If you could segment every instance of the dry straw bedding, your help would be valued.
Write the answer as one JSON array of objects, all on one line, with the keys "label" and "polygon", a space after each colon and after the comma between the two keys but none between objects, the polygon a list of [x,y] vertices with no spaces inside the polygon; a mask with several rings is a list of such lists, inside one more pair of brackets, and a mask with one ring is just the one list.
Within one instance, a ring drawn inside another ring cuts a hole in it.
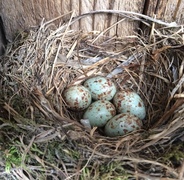
[{"label": "dry straw bedding", "polygon": [[[116,177],[134,179],[162,179],[166,178],[175,179],[183,179],[184,165],[181,157],[175,165],[172,161],[166,161],[166,156],[176,145],[179,153],[183,150],[184,132],[183,86],[184,76],[183,72],[184,62],[184,41],[183,26],[172,23],[170,24],[135,13],[111,11],[107,13],[113,13],[123,17],[127,21],[139,21],[152,30],[146,36],[141,33],[125,37],[109,37],[108,32],[111,27],[101,32],[94,31],[88,32],[71,30],[69,25],[90,14],[90,13],[75,18],[71,18],[68,22],[57,27],[53,24],[54,20],[49,22],[42,22],[38,28],[34,28],[27,32],[23,32],[18,35],[14,42],[8,45],[6,53],[2,59],[1,69],[1,87],[3,96],[1,102],[8,113],[7,117],[2,117],[0,126],[5,138],[12,138],[18,140],[20,144],[15,146],[19,148],[24,156],[29,155],[33,164],[34,160],[39,166],[29,165],[24,157],[21,163],[27,167],[23,168],[31,179],[40,177],[41,167],[45,167],[44,173],[54,178],[69,179],[76,179],[84,176],[84,172],[87,168],[89,172],[85,174],[86,178],[97,179],[112,179]],[[67,109],[62,96],[63,90],[69,85],[82,83],[87,77],[98,75],[111,77],[116,83],[119,89],[129,88],[137,92],[143,99],[147,109],[147,114],[143,129],[121,137],[111,138],[104,136],[102,132],[96,128],[88,129],[79,123],[83,112],[73,112]],[[31,147],[35,145],[46,154],[46,149],[55,149],[52,159],[41,157],[31,151]],[[10,170],[15,177],[26,176],[20,168]],[[107,169],[114,163],[117,165],[107,172],[99,172],[100,167],[105,164]],[[61,150],[65,157],[58,155]],[[78,154],[75,159],[71,152]],[[55,166],[49,161],[55,160]],[[7,175],[2,170],[1,175]],[[93,13],[106,13],[106,11],[98,12]],[[52,145],[57,142],[61,145]]]}]

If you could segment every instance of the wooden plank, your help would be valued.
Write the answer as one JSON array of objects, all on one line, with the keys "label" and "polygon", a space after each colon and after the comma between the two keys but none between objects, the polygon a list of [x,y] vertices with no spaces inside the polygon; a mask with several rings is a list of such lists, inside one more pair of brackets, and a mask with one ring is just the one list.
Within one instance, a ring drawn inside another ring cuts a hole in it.
[{"label": "wooden plank", "polygon": [[148,7],[146,11],[145,10],[145,14],[150,16],[153,17],[156,15],[156,18],[168,22],[172,22],[174,21],[180,24],[183,24],[184,22],[183,12],[184,10],[184,1],[180,0],[156,0],[154,1],[150,0],[146,0],[147,5]]},{"label": "wooden plank", "polygon": [[[80,25],[79,29],[86,31],[92,31],[93,29],[93,16],[88,16],[80,20]],[[94,4],[94,0],[89,0],[91,1],[86,0],[82,0],[81,2],[80,0],[80,14],[86,13],[92,11],[93,9]]]},{"label": "wooden plank", "polygon": [[[94,10],[105,9],[126,10],[132,11],[139,12],[143,9],[143,4],[144,0],[131,0],[133,1],[125,0],[89,0],[65,0],[67,1],[59,0],[15,0],[1,0],[2,8],[3,9],[2,13],[2,17],[6,30],[7,38],[11,40],[13,38],[13,34],[18,31],[28,28],[31,26],[39,25],[42,19],[44,18],[47,20],[58,17],[60,15],[68,13],[72,10],[74,13],[74,15],[79,15]],[[72,25],[72,29],[81,29],[85,31],[99,30],[103,30],[117,21],[117,17],[112,15],[106,15],[98,14],[96,15],[90,15],[84,18]],[[111,31],[111,35],[115,34],[120,35],[125,35],[133,33],[136,28],[134,23],[125,23],[114,28]],[[69,19],[70,16],[65,17],[60,21],[61,23]]]},{"label": "wooden plank", "polygon": [[[19,1],[16,1],[16,5],[15,6],[15,4],[14,0],[11,0],[7,1],[1,1],[1,15],[3,23],[5,28],[6,34],[6,38],[10,41],[12,40],[14,35],[17,31],[18,29],[20,30],[22,28],[21,25],[23,21],[23,19],[21,17],[17,18],[17,14],[16,7],[17,4],[18,7],[20,5]],[[22,9],[19,9],[19,13],[21,10]],[[19,24],[19,28],[18,26]]]},{"label": "wooden plank", "polygon": [[[71,17],[71,13],[70,15],[69,13],[71,12],[70,1],[66,0],[67,1],[57,0],[56,6],[58,3],[58,1],[61,7],[60,12],[60,14],[64,15],[68,14],[69,15],[65,16],[63,18],[63,22],[64,22],[68,21]],[[56,18],[59,14],[55,16]],[[51,18],[50,16],[49,18]]]},{"label": "wooden plank", "polygon": [[[111,15],[113,14],[109,15],[109,28],[111,26],[112,27],[109,31],[109,36],[113,36],[117,34],[117,26],[118,25],[114,26],[118,21],[118,16],[116,15]],[[119,8],[119,2],[122,0],[115,0],[117,1],[111,0],[110,5],[110,9],[118,10]]]},{"label": "wooden plank", "polygon": [[[74,17],[79,15],[80,13],[80,1],[72,0],[71,1],[71,8],[72,14]],[[80,25],[79,21],[76,22],[70,27],[74,30],[79,30],[80,28],[79,27]]]},{"label": "wooden plank", "polygon": [[[131,21],[132,20],[127,21],[127,20],[123,22],[118,24],[117,31],[117,36],[126,36],[130,35],[135,34],[136,31],[137,33],[139,26],[139,22]],[[124,1],[120,1],[122,0],[119,1],[119,5],[118,9],[121,10],[130,11],[135,12],[142,13],[144,6],[144,0],[138,0]],[[120,20],[119,18],[118,20]]]},{"label": "wooden plank", "polygon": [[[130,0],[132,1],[126,0],[72,0],[31,0],[0,0],[1,15],[6,33],[6,38],[10,41],[12,40],[15,33],[22,30],[27,29],[32,26],[39,25],[43,18],[46,20],[50,20],[57,17],[68,13],[73,11],[75,17],[81,14],[96,10],[105,10],[109,9],[114,10],[123,10],[141,13],[143,13],[152,17],[156,14],[156,18],[169,22],[175,21],[180,24],[184,23],[183,13],[184,9],[184,0]],[[125,21],[116,24],[119,21],[123,18],[112,14],[98,14],[94,15],[90,15],[83,18],[70,27],[75,30],[92,31],[94,30],[101,31],[115,24],[117,25],[110,29],[107,33],[111,36],[117,35],[118,36],[126,36],[131,35],[138,31],[139,26],[140,28],[139,22]],[[61,23],[68,21],[72,14],[69,14],[61,19],[55,22],[57,24]]]},{"label": "wooden plank", "polygon": [[[158,19],[162,19],[170,22],[175,21],[179,23],[184,23],[183,13],[184,9],[184,1],[180,0],[154,0],[156,1],[148,0],[89,0],[65,0],[67,1],[59,0],[15,0],[1,0],[1,7],[2,11],[1,14],[5,28],[6,32],[7,39],[11,40],[16,32],[25,29],[29,28],[31,26],[39,25],[42,19],[50,20],[64,14],[68,13],[72,10],[76,16],[94,10],[105,10],[109,9],[120,10],[124,10],[142,13],[145,2],[149,4],[145,13],[146,14],[152,17],[156,14]],[[121,19],[115,15],[95,14],[97,15],[90,15],[84,18],[72,25],[72,28],[78,30],[80,29],[86,31],[98,30],[101,31],[114,24]],[[119,36],[125,36],[134,34],[140,26],[138,22],[125,21],[120,23],[112,28],[108,33],[112,36],[116,35]],[[70,18],[71,14],[66,16],[61,20],[55,23],[62,23],[66,21]]]},{"label": "wooden plank", "polygon": [[174,21],[178,23],[179,24],[184,24],[184,1],[182,0],[168,0],[168,2],[167,2],[164,14],[164,20],[169,22]]},{"label": "wooden plank", "polygon": [[146,6],[148,7],[145,11],[144,13],[147,15],[151,17],[155,17],[155,14],[157,19],[160,19],[164,20],[164,15],[166,8],[166,6],[168,2],[168,0],[156,0],[154,1],[150,0],[146,0]]},{"label": "wooden plank", "polygon": [[[93,29],[98,31],[102,31],[106,29],[108,26],[108,15],[106,14],[97,14],[95,15],[94,16]],[[105,10],[109,9],[109,1],[107,0],[100,0],[102,1],[97,0],[94,5],[94,10]]]}]

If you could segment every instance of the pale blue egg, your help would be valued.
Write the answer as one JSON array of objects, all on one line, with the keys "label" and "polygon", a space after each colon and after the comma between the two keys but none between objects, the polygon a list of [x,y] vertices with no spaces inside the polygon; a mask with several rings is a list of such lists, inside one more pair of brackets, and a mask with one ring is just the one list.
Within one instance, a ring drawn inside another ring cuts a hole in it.
[{"label": "pale blue egg", "polygon": [[125,91],[120,91],[116,93],[113,99],[113,103],[115,106],[118,113],[128,113],[132,114],[136,116],[142,120],[145,118],[146,114],[146,109],[143,101],[140,96],[136,93],[132,91],[128,90],[123,90]]},{"label": "pale blue egg", "polygon": [[90,91],[93,99],[96,100],[111,100],[114,96],[116,92],[116,86],[115,84],[111,79],[100,76],[96,76],[88,79],[84,82],[84,86]]},{"label": "pale blue egg", "polygon": [[104,130],[106,135],[112,137],[124,135],[130,132],[135,131],[141,129],[142,125],[142,120],[141,120],[137,117],[131,114],[126,113],[122,113],[115,116],[107,122],[107,123]]},{"label": "pale blue egg", "polygon": [[91,95],[91,94],[88,89],[81,85],[74,85],[76,86],[71,86],[64,91],[63,95],[64,101],[65,99],[66,104],[70,109],[75,110],[83,110],[85,109],[90,105],[92,100]]},{"label": "pale blue egg", "polygon": [[88,107],[83,116],[83,119],[89,119],[91,126],[102,127],[106,124],[108,120],[112,118],[116,114],[116,110],[114,106],[111,102],[104,100],[99,100],[94,102]]}]

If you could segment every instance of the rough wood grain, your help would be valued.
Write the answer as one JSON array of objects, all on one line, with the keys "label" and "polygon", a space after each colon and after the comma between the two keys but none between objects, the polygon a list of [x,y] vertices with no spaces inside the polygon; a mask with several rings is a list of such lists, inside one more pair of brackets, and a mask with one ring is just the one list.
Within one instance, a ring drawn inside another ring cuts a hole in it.
[{"label": "rough wood grain", "polygon": [[[95,15],[94,16],[94,25],[93,29],[95,29],[101,31],[105,30],[108,26],[108,20],[109,18],[107,14],[97,14]],[[95,4],[94,5],[94,9],[97,10],[109,9],[109,2],[106,0],[100,0],[102,1],[96,0]]]},{"label": "rough wood grain", "polygon": [[[92,31],[93,29],[93,16],[88,16],[85,18],[80,20],[80,25],[79,29],[81,29],[85,31]],[[94,2],[93,0],[91,1],[83,0],[82,2],[81,0],[80,8],[81,6],[80,13],[81,14],[86,13],[91,11],[93,10]]]},{"label": "rough wood grain", "polygon": [[164,20],[167,21],[174,21],[180,24],[184,24],[184,1],[182,0],[168,0],[168,2],[167,2],[165,11],[164,16]]},{"label": "rough wood grain", "polygon": [[[117,24],[116,26],[114,25],[119,23],[117,23],[118,21],[118,16],[112,15],[113,14],[109,15],[109,28],[111,26],[112,27],[109,31],[109,35],[112,36],[116,35],[117,33]],[[115,0],[117,1],[111,0],[110,5],[110,9],[113,9],[118,10],[119,8],[119,2],[122,0]]]},{"label": "rough wood grain", "polygon": [[[80,14],[80,8],[81,10],[80,5],[80,1],[73,0],[69,1],[71,2],[71,10],[73,10],[73,12],[72,12],[74,17]],[[79,21],[76,22],[70,27],[75,30],[79,30],[79,25],[80,25]]]},{"label": "rough wood grain", "polygon": [[[120,23],[118,24],[117,33],[118,36],[125,36],[135,34],[135,32],[138,32],[139,24],[139,22],[134,22],[136,21],[132,22],[130,19],[129,21],[125,21],[122,23]],[[144,5],[144,0],[136,0],[126,1],[122,1],[120,0],[119,3],[119,9],[122,10],[137,12],[142,13]]]},{"label": "rough wood grain", "polygon": [[[7,39],[12,40],[15,33],[22,30],[29,28],[31,26],[39,25],[43,18],[46,20],[50,20],[57,17],[65,14],[70,13],[54,23],[61,24],[70,18],[73,11],[73,16],[76,16],[94,10],[110,9],[119,10],[124,10],[137,12],[142,13],[144,8],[145,2],[148,2],[148,6],[146,14],[152,16],[157,13],[157,18],[162,19],[166,21],[175,21],[179,23],[183,23],[184,21],[183,15],[184,7],[184,0],[153,0],[155,1],[149,0],[89,0],[26,0],[0,0],[1,14],[5,28]],[[122,22],[122,18],[118,17],[115,15],[95,14],[97,15],[90,15],[84,18],[72,25],[72,29],[80,29],[86,31],[90,31],[95,30],[100,31],[105,29],[117,23],[117,25],[110,29],[107,33],[112,36],[115,35],[121,36],[125,36],[134,34],[137,30],[139,26],[139,22],[123,21]],[[117,22],[121,20],[118,24]]]},{"label": "rough wood grain", "polygon": [[[6,29],[7,39],[12,40],[14,34],[19,31],[29,28],[31,26],[39,25],[43,18],[46,20],[50,20],[64,14],[66,14],[72,11],[74,16],[78,15],[95,10],[109,9],[122,10],[126,10],[133,11],[141,13],[144,4],[144,0],[132,0],[130,3],[129,0],[84,0],[51,0],[53,1],[47,0],[2,0],[0,1],[2,8],[2,18]],[[90,15],[84,18],[72,25],[72,29],[80,29],[86,31],[90,31],[95,30],[100,31],[105,29],[109,26],[117,22],[117,16],[100,14],[95,15]],[[112,35],[125,35],[133,33],[132,31],[139,25],[130,22],[124,23],[115,27],[110,31]],[[68,19],[71,15],[63,17],[63,19],[57,22],[61,23]]]},{"label": "rough wood grain", "polygon": [[146,0],[149,5],[147,11],[144,13],[152,17],[154,17],[156,14],[156,18],[161,19],[167,22],[172,22],[174,21],[180,24],[183,24],[184,22],[184,18],[183,14],[184,8],[184,1],[182,0],[156,0],[154,1],[150,0]]}]

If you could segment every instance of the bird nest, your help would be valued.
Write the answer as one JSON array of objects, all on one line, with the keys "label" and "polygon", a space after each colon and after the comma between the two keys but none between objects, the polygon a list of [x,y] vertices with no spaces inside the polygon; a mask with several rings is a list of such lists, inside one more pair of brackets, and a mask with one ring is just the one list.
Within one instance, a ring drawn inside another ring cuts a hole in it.
[{"label": "bird nest", "polygon": [[[0,176],[4,178],[31,179],[117,179],[160,179],[164,178],[177,179],[183,179],[184,167],[183,159],[184,123],[183,86],[184,76],[183,72],[184,64],[184,40],[183,27],[172,23],[170,24],[140,14],[120,12],[114,12],[132,21],[140,21],[149,31],[124,37],[112,37],[107,34],[111,27],[101,32],[96,31],[88,32],[71,30],[70,25],[91,13],[86,14],[75,18],[71,18],[68,22],[57,27],[53,24],[54,20],[49,22],[42,22],[39,27],[33,28],[26,32],[19,33],[16,39],[7,46],[6,54],[2,57],[0,82],[1,90],[1,96],[0,105],[2,114],[0,120],[0,143],[1,161]],[[89,129],[80,123],[83,112],[75,112],[68,109],[63,99],[62,93],[68,85],[81,84],[85,79],[95,75],[100,75],[111,78],[117,85],[119,89],[129,88],[138,93],[145,103],[147,115],[142,129],[119,137],[108,138],[96,127]],[[103,12],[91,12],[94,13],[105,13]]]}]

